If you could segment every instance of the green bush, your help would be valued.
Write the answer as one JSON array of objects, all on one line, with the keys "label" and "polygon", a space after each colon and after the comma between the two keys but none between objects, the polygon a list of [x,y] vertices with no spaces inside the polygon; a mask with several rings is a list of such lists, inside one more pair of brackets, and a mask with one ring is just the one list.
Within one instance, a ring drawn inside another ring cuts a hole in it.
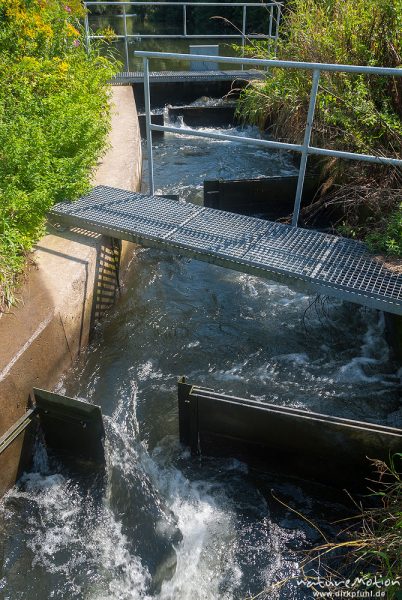
[{"label": "green bush", "polygon": [[[286,5],[277,58],[287,60],[394,67],[402,66],[402,4],[400,0],[290,0]],[[337,149],[370,154],[402,157],[402,78],[381,77],[322,72],[317,102],[312,144]],[[347,215],[346,223],[361,234],[378,225],[378,235],[370,238],[379,240],[382,251],[400,253],[402,247],[401,206],[402,198],[400,169],[379,167],[331,159],[327,160],[323,170],[327,176],[326,188],[328,202],[337,202],[344,205]],[[240,99],[239,112],[243,119],[265,127],[269,122],[273,134],[280,140],[302,143],[311,84],[311,72],[279,69],[272,69],[265,81],[248,87]],[[250,54],[267,57],[265,47],[260,44],[248,49]],[[389,223],[384,220],[384,213],[389,214]]]},{"label": "green bush", "polygon": [[393,254],[402,256],[402,202],[398,209],[385,218],[381,228],[377,227],[375,228],[376,230],[367,235],[366,240],[368,244],[374,251],[378,249],[388,254]]},{"label": "green bush", "polygon": [[57,0],[0,0],[0,304],[10,304],[16,278],[23,268],[26,255],[43,232],[46,213],[53,203],[65,199],[74,199],[89,189],[91,174],[106,146],[110,123],[109,94],[106,82],[118,68],[114,61],[100,56],[95,48],[88,55],[83,46],[80,19],[84,13],[80,3],[75,0],[67,5]]}]

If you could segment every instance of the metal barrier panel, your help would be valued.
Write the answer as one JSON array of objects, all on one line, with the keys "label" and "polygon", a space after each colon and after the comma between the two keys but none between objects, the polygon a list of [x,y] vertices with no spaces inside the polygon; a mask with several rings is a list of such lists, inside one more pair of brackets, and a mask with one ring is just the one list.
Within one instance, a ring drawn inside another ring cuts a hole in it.
[{"label": "metal barrier panel", "polygon": [[311,146],[310,143],[320,76],[322,71],[402,77],[402,68],[373,67],[352,65],[345,65],[262,59],[253,59],[229,57],[220,57],[220,62],[231,64],[239,64],[255,67],[295,69],[312,71],[312,84],[303,144],[294,144],[207,132],[169,126],[153,125],[151,121],[149,58],[162,58],[166,60],[186,60],[215,61],[217,57],[172,53],[137,51],[135,55],[144,59],[144,85],[147,137],[147,145],[149,180],[149,194],[154,195],[154,176],[152,142],[152,131],[168,132],[180,135],[187,135],[231,141],[238,143],[265,147],[274,149],[295,151],[301,153],[301,159],[292,220],[292,226],[297,228],[299,216],[308,156],[313,155],[329,156],[378,164],[402,167],[402,159],[349,152]]},{"label": "metal barrier panel", "polygon": [[[274,176],[245,179],[229,179],[205,180],[203,188],[204,193],[203,198],[205,207],[253,216],[263,217],[271,221],[276,221],[284,218],[292,212],[294,197],[298,180],[297,174],[288,176]],[[305,179],[303,191],[303,202],[311,202],[317,192],[319,185],[317,177],[308,175]]]},{"label": "metal barrier panel", "polygon": [[364,483],[364,478],[372,473],[368,458],[388,461],[391,455],[402,452],[402,430],[370,423],[330,416],[287,407],[219,394],[210,389],[191,385],[182,380],[178,384],[178,394],[180,441],[191,448],[194,454],[235,456],[279,474],[308,479],[338,487],[348,486],[352,488],[360,488]]},{"label": "metal barrier panel", "polygon": [[[273,43],[273,52],[276,56],[282,10],[282,2],[253,3],[237,2],[165,2],[151,1],[147,2],[135,1],[119,2],[95,0],[83,3],[87,11],[85,18],[86,45],[88,49],[92,39],[106,39],[105,35],[92,33],[89,24],[90,7],[106,7],[121,8],[123,14],[114,14],[113,18],[121,18],[123,22],[123,34],[116,34],[114,38],[123,40],[124,46],[126,70],[129,71],[129,40],[158,39],[206,39],[229,40],[241,40],[243,56],[246,41],[254,39],[268,40],[270,53]],[[181,8],[182,25],[180,34],[154,34],[128,33],[127,20],[137,17],[137,14],[127,13],[127,9],[138,7],[155,7],[162,8],[171,6]],[[199,8],[206,7],[227,8],[242,8],[242,22],[241,29],[233,25],[234,34],[188,34],[188,10],[189,6]],[[258,34],[247,32],[247,8],[256,8],[265,10],[268,18],[268,34]]]},{"label": "metal barrier panel", "polygon": [[31,468],[35,447],[35,441],[39,431],[47,447],[58,454],[58,458],[66,460],[68,464],[74,464],[74,469],[79,465],[89,468],[97,473],[104,468],[105,459],[103,446],[104,434],[102,415],[100,408],[94,405],[43,390],[34,389],[29,402],[31,406],[0,438],[0,497],[16,482],[23,472]]},{"label": "metal barrier panel", "polygon": [[36,410],[47,447],[48,446],[62,456],[79,458],[86,461],[103,466],[105,460],[103,443],[104,437],[104,430],[101,410],[99,406],[47,391],[38,389],[33,389]]}]

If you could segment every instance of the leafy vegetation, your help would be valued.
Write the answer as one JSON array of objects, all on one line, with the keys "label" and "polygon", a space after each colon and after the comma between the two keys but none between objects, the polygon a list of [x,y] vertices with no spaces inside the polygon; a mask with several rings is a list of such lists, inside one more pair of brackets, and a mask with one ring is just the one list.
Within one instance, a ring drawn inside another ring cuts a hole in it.
[{"label": "leafy vegetation", "polygon": [[[402,4],[399,0],[290,0],[286,5],[277,58],[288,60],[394,67],[402,67]],[[322,72],[316,110],[312,145],[382,156],[402,157],[402,77],[381,77]],[[383,251],[402,255],[401,172],[398,168],[368,165],[342,160],[326,159],[319,164],[324,176],[320,204],[341,206],[344,231],[352,231],[360,237],[370,233],[369,241]],[[302,143],[311,84],[311,73],[296,70],[272,69],[265,81],[248,87],[240,100],[239,113],[243,119],[258,124],[262,129],[269,125],[273,134],[278,139]],[[249,45],[248,54],[267,58],[268,54],[262,43]]]},{"label": "leafy vegetation", "polygon": [[88,189],[92,171],[106,145],[109,126],[109,106],[106,82],[117,68],[112,59],[100,56],[95,48],[87,55],[83,43],[83,34],[80,21],[84,14],[81,3],[77,0],[69,0],[67,5],[58,0],[0,0],[0,306],[8,306],[12,301],[16,279],[23,269],[27,254],[44,230],[45,216],[52,204],[63,199],[74,199]]}]

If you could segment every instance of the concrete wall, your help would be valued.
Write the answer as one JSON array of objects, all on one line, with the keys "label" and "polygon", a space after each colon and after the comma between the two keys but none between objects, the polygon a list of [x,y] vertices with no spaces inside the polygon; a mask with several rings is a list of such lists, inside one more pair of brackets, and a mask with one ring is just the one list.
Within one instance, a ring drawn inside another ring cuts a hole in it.
[{"label": "concrete wall", "polygon": [[[104,241],[101,236],[86,233],[51,231],[39,242],[33,254],[33,263],[19,294],[18,304],[0,317],[0,437],[25,412],[30,389],[35,386],[52,389],[65,370],[69,368],[81,349],[87,344],[89,337],[93,296],[96,283],[96,272],[97,258]],[[107,185],[135,191],[140,189],[142,159],[138,121],[132,87],[112,87],[113,112],[110,147],[100,163],[94,177],[94,185]],[[18,474],[23,438],[22,434],[0,457],[0,496],[14,483]],[[122,264],[127,266],[134,251],[134,245],[126,243],[122,249]]]}]

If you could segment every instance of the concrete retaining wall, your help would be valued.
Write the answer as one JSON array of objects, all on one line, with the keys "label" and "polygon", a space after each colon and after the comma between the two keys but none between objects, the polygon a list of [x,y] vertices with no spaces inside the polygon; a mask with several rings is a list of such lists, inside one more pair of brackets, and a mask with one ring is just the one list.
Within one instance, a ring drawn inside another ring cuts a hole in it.
[{"label": "concrete retaining wall", "polygon": [[[39,242],[33,255],[34,265],[29,270],[26,281],[21,290],[18,304],[0,318],[0,436],[26,411],[29,392],[33,386],[52,389],[63,373],[68,368],[89,339],[93,298],[97,283],[97,258],[104,242],[102,236],[75,232],[62,232],[52,231]],[[110,138],[110,148],[100,163],[94,178],[94,184],[113,186],[133,191],[140,190],[142,158],[137,114],[132,87],[112,87],[112,99],[114,105]],[[21,435],[0,457],[0,496],[14,483],[19,471],[23,436]],[[122,248],[122,266],[126,269],[134,252],[134,245],[126,243]]]}]

